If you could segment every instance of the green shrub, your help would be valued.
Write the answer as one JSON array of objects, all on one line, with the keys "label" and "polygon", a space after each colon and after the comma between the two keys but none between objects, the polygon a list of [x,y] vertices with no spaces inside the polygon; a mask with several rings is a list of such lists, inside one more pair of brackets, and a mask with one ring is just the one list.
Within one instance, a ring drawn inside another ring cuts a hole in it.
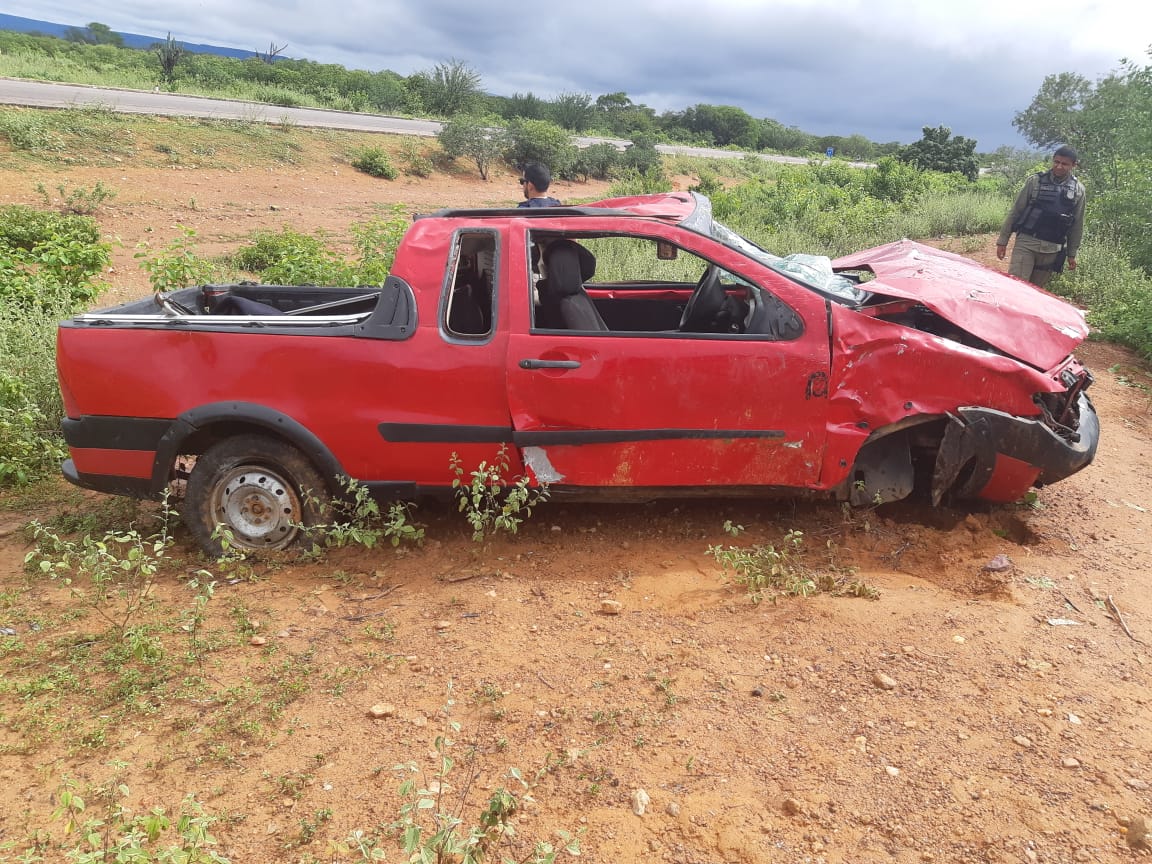
[{"label": "green shrub", "polygon": [[[74,312],[75,306],[70,293],[61,291],[34,304],[20,305],[0,301],[0,486],[23,485],[56,474],[65,455],[60,426],[64,412],[55,370],[55,339],[58,321]],[[43,290],[44,284],[32,278],[31,282]]]},{"label": "green shrub", "polygon": [[21,486],[44,478],[57,472],[66,452],[59,430],[53,427],[43,408],[35,402],[28,382],[17,379],[5,368],[0,368],[0,486]]},{"label": "green shrub", "polygon": [[1152,357],[1152,279],[1142,270],[1129,262],[1122,247],[1114,241],[1089,240],[1080,249],[1075,270],[1067,270],[1050,283],[1050,290],[1088,308],[1087,320],[1100,338],[1125,345],[1148,357]]},{"label": "green shrub", "polygon": [[511,140],[506,129],[496,119],[464,114],[445,123],[438,134],[439,143],[446,154],[453,158],[466,158],[476,166],[482,179],[488,180],[491,165],[510,148]]},{"label": "green shrub", "polygon": [[211,282],[216,274],[216,266],[198,255],[194,250],[195,230],[184,226],[178,226],[181,233],[156,254],[148,243],[139,243],[135,257],[148,274],[153,290],[158,293],[164,293],[190,286]]},{"label": "green shrub", "polygon": [[590,178],[605,180],[611,179],[621,162],[621,152],[612,143],[602,142],[588,146],[578,151],[573,170],[576,175],[585,182]]},{"label": "green shrub", "polygon": [[1088,199],[1088,234],[1124,249],[1126,258],[1147,273],[1152,273],[1152,233],[1148,229],[1148,189],[1152,182],[1152,159],[1117,160],[1110,182],[1091,189]]},{"label": "green shrub", "polygon": [[363,285],[381,285],[388,276],[397,250],[410,222],[402,205],[393,205],[386,216],[379,216],[363,223],[356,223],[350,226],[360,260],[355,268],[355,283]]},{"label": "green shrub", "polygon": [[424,178],[430,177],[434,170],[434,165],[431,159],[423,153],[415,139],[408,137],[402,142],[400,157],[403,171],[406,175]]},{"label": "green shrub", "polygon": [[47,210],[40,210],[23,205],[8,205],[0,208],[0,245],[29,250],[48,239],[64,237],[91,244],[98,243],[100,235],[99,228],[95,220],[85,216],[63,215]]},{"label": "green shrub", "polygon": [[[90,215],[98,211],[105,202],[116,197],[116,191],[105,186],[98,180],[91,189],[82,185],[69,190],[64,183],[58,184],[56,188],[60,195],[59,208],[64,214],[85,215]],[[56,203],[43,183],[38,183],[36,189],[45,202],[46,206],[52,206]]]},{"label": "green shrub", "polygon": [[64,147],[63,141],[53,131],[44,111],[20,109],[0,112],[0,133],[4,134],[13,150],[37,153],[48,151],[61,151]]},{"label": "green shrub", "polygon": [[546,484],[533,488],[527,476],[510,477],[510,461],[507,444],[501,444],[492,462],[482,461],[476,469],[467,472],[458,453],[452,452],[450,459],[450,469],[454,476],[452,486],[460,512],[464,514],[472,529],[472,540],[481,542],[499,533],[516,534],[521,524],[532,515],[533,508],[548,500],[549,490]]},{"label": "green shrub", "polygon": [[335,252],[326,247],[326,239],[322,234],[308,235],[285,226],[280,232],[262,232],[257,234],[252,245],[238,250],[232,257],[232,264],[240,269],[260,274],[265,283],[289,285],[345,285],[358,283],[354,270]]},{"label": "green shrub", "polygon": [[104,288],[103,284],[92,281],[110,261],[110,245],[100,242],[97,224],[88,217],[68,216],[18,205],[0,208],[0,305],[15,305],[22,309],[41,308],[73,310],[94,300]]},{"label": "green shrub", "polygon": [[577,150],[569,133],[557,125],[543,120],[527,120],[519,119],[508,124],[509,145],[503,157],[512,166],[521,167],[534,161],[549,167],[553,176],[569,179],[573,177],[572,170],[577,158]]},{"label": "green shrub", "polygon": [[619,164],[626,170],[630,169],[640,174],[649,175],[656,173],[663,178],[662,163],[662,158],[655,146],[656,142],[652,136],[644,135],[635,135],[631,145],[620,155]]},{"label": "green shrub", "polygon": [[351,163],[354,168],[375,177],[391,180],[397,178],[397,172],[387,153],[378,148],[369,148],[364,150],[353,159]]},{"label": "green shrub", "polygon": [[287,88],[263,85],[252,88],[247,95],[254,101],[284,107],[306,107],[311,104],[311,100],[306,100],[298,93]]},{"label": "green shrub", "polygon": [[671,188],[671,183],[662,171],[656,171],[645,174],[632,169],[626,169],[619,172],[618,178],[609,188],[608,197],[626,197],[630,196],[666,192]]}]

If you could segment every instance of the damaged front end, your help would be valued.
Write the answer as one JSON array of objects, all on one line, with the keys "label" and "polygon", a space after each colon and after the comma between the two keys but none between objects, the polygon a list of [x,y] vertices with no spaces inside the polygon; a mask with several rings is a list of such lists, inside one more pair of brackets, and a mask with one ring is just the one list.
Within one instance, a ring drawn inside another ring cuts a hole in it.
[{"label": "damaged front end", "polygon": [[932,478],[931,495],[935,506],[947,495],[961,499],[974,498],[1003,502],[1017,500],[1030,486],[1041,486],[1062,480],[1087,466],[1094,457],[1099,438],[1099,422],[1094,408],[1083,391],[1092,380],[1088,372],[1083,370],[1066,392],[1039,394],[1035,400],[1042,410],[1040,418],[1018,417],[988,408],[965,407],[950,415],[938,452]]},{"label": "damaged front end", "polygon": [[834,330],[842,360],[834,405],[843,407],[836,429],[853,424],[873,431],[854,460],[849,500],[896,500],[910,493],[913,486],[928,487],[932,502],[977,498],[997,502],[1016,501],[1031,488],[1059,481],[1089,465],[1095,455],[1100,429],[1095,411],[1085,392],[1093,378],[1072,354],[1089,332],[1082,312],[1056,296],[957,255],[909,241],[900,241],[833,261],[836,273],[869,272],[875,277],[863,283],[871,295],[849,313],[833,308]]}]

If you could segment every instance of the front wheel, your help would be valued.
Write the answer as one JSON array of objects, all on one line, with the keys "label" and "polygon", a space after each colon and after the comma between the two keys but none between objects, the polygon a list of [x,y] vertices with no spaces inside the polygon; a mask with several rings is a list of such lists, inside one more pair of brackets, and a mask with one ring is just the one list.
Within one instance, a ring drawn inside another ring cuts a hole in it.
[{"label": "front wheel", "polygon": [[283,550],[295,543],[308,527],[320,523],[321,507],[329,494],[325,482],[313,465],[298,449],[280,440],[260,435],[242,435],[227,439],[213,446],[198,458],[188,480],[183,507],[183,519],[197,542],[210,556],[219,557],[228,547],[243,550]]}]

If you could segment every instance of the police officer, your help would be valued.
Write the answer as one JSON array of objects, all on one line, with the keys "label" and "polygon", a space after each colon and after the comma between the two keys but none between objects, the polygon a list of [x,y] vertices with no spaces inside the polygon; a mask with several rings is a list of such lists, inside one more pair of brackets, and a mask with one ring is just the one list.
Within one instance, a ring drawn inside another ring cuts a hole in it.
[{"label": "police officer", "polygon": [[1004,260],[1010,235],[1016,233],[1009,268],[1009,274],[1043,287],[1053,272],[1061,272],[1065,262],[1070,269],[1075,269],[1077,253],[1082,239],[1085,197],[1085,188],[1071,172],[1079,160],[1074,148],[1064,145],[1054,152],[1051,170],[1030,176],[1019,193],[1004,223],[996,243],[997,259]]}]

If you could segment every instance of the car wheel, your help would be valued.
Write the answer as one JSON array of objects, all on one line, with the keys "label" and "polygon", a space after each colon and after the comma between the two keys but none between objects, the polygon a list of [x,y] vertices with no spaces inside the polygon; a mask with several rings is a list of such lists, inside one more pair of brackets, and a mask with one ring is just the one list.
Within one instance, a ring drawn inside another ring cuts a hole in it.
[{"label": "car wheel", "polygon": [[327,486],[315,467],[298,449],[278,439],[259,435],[242,435],[227,439],[213,446],[198,458],[188,480],[183,507],[183,518],[196,541],[210,556],[219,557],[229,548],[243,550],[283,550],[297,542],[310,526],[319,524],[322,505],[328,497]]}]

